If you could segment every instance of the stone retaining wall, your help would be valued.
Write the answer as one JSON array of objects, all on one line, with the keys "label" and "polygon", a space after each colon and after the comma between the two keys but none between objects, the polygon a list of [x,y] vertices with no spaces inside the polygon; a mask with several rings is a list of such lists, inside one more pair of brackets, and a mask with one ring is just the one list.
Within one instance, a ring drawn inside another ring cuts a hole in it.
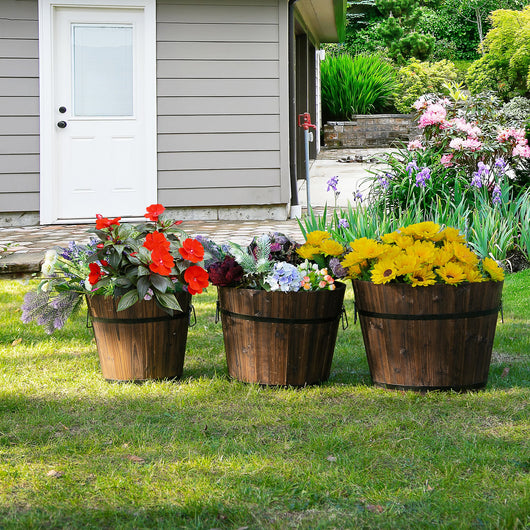
[{"label": "stone retaining wall", "polygon": [[356,115],[352,121],[340,122],[329,122],[324,125],[324,148],[356,148],[379,147],[391,147],[400,142],[406,142],[418,135],[418,129],[412,115],[394,114],[384,114],[380,115]]}]

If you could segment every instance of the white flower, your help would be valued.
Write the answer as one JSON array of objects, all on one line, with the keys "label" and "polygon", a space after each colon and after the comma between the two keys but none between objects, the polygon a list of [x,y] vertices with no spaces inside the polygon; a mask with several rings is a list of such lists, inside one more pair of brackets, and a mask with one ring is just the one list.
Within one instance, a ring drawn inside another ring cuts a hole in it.
[{"label": "white flower", "polygon": [[45,258],[42,266],[41,271],[43,275],[48,276],[52,275],[57,258],[57,252],[54,250],[48,250],[45,254]]},{"label": "white flower", "polygon": [[51,291],[52,287],[52,286],[51,282],[46,282],[41,285],[41,289],[43,292],[47,292]]},{"label": "white flower", "polygon": [[93,287],[91,283],[90,283],[88,279],[86,279],[84,283],[84,286],[87,291],[92,291],[92,287]]}]

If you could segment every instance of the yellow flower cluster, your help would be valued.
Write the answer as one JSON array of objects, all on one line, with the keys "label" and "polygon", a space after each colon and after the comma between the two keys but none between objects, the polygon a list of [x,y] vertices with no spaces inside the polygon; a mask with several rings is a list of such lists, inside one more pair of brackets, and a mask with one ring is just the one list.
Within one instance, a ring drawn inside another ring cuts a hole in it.
[{"label": "yellow flower cluster", "polygon": [[313,260],[317,256],[323,255],[324,256],[339,256],[343,254],[344,250],[341,244],[331,239],[331,234],[325,231],[314,231],[307,234],[306,243],[296,250],[303,259]]},{"label": "yellow flower cluster", "polygon": [[438,224],[431,222],[424,222],[401,228],[394,232],[382,236],[379,241],[366,238],[359,238],[350,243],[351,252],[347,253],[340,264],[348,270],[348,277],[355,279],[367,279],[379,285],[393,281],[409,283],[414,286],[423,286],[441,283],[456,285],[465,282],[501,281],[505,278],[502,268],[491,258],[480,259],[466,246],[464,238],[457,229],[450,227],[443,229]]}]

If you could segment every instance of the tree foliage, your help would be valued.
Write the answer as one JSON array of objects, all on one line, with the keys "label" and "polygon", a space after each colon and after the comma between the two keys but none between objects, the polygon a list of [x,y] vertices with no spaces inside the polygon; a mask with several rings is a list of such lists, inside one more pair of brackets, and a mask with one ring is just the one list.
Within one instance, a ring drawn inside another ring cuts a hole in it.
[{"label": "tree foliage", "polygon": [[468,72],[468,85],[471,91],[475,93],[489,89],[493,89],[506,99],[517,94],[521,95],[530,96],[530,6],[527,6],[520,11],[508,10],[498,10],[491,13],[492,29],[486,34],[483,45],[485,55],[473,63]]}]

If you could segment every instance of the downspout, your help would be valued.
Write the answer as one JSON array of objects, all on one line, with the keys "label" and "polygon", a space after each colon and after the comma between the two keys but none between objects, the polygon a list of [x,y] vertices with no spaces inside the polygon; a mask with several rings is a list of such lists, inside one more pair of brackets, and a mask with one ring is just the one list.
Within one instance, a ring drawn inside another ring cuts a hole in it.
[{"label": "downspout", "polygon": [[296,99],[295,95],[296,91],[295,60],[294,11],[294,4],[299,0],[289,0],[288,9],[288,35],[289,89],[289,139],[290,161],[290,176],[291,198],[291,217],[293,217],[293,209],[298,215],[300,211],[297,184],[297,170],[296,155],[297,151],[296,136],[297,128],[296,123]]}]

